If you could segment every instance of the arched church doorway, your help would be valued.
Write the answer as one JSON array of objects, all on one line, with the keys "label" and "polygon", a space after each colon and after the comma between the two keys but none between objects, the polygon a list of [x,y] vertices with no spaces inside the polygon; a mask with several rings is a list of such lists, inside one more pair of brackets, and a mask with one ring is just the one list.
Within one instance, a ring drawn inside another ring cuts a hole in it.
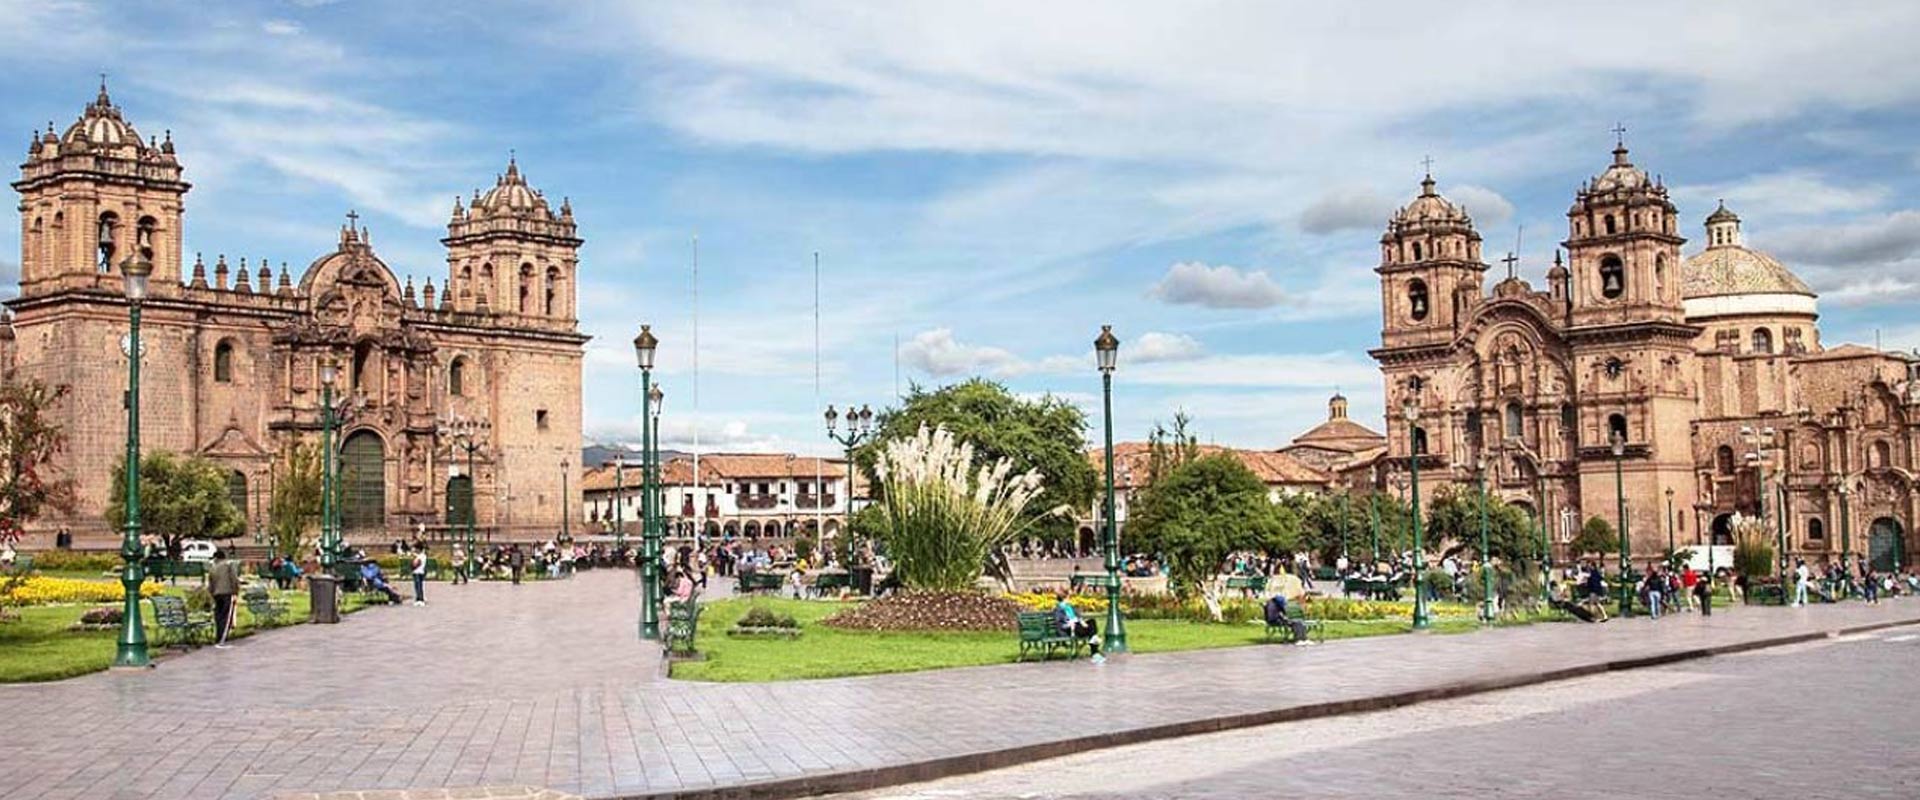
[{"label": "arched church doorway", "polygon": [[445,488],[445,509],[444,520],[447,525],[463,528],[473,520],[473,507],[474,495],[472,479],[468,476],[460,475],[448,479]]},{"label": "arched church doorway", "polygon": [[[1877,571],[1887,572],[1894,570],[1896,554],[1904,554],[1904,531],[1899,521],[1890,517],[1881,517],[1873,521],[1869,535],[1869,556],[1872,568]],[[1902,567],[1906,566],[1905,559],[1901,557]]]},{"label": "arched church doorway", "polygon": [[1078,530],[1077,555],[1082,555],[1097,552],[1097,542],[1094,530],[1089,527],[1083,527]]},{"label": "arched church doorway", "polygon": [[382,531],[385,526],[385,500],[384,445],[377,433],[362,430],[349,436],[342,445],[340,454],[341,506],[340,518],[343,531]]},{"label": "arched church doorway", "polygon": [[1712,545],[1730,545],[1734,544],[1731,528],[1731,520],[1732,514],[1720,514],[1715,516],[1711,524]]}]

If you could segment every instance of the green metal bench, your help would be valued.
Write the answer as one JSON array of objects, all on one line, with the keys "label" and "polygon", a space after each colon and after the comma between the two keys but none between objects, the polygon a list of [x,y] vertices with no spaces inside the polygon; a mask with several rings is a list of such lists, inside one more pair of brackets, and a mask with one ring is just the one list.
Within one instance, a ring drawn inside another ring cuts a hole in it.
[{"label": "green metal bench", "polygon": [[777,573],[756,571],[738,573],[736,588],[736,594],[748,594],[758,591],[765,591],[778,592],[785,583],[785,576]]},{"label": "green metal bench", "polygon": [[1230,591],[1239,590],[1248,594],[1259,594],[1265,592],[1269,581],[1265,576],[1255,575],[1233,575],[1226,579],[1225,588]]},{"label": "green metal bench", "polygon": [[[1295,639],[1295,634],[1291,625],[1276,625],[1269,622],[1265,624],[1265,637],[1272,642],[1277,636],[1280,643],[1293,643]],[[1324,641],[1324,620],[1301,618],[1293,621],[1302,622],[1306,627],[1309,642],[1317,642]]]},{"label": "green metal bench", "polygon": [[816,596],[823,596],[831,591],[843,590],[851,588],[850,574],[843,572],[824,572],[815,575],[811,585],[813,591]]},{"label": "green metal bench", "polygon": [[277,627],[288,610],[287,603],[273,600],[270,593],[264,586],[253,585],[242,592],[242,601],[249,612],[261,627]]},{"label": "green metal bench", "polygon": [[1038,653],[1044,661],[1056,650],[1064,650],[1070,658],[1078,657],[1079,649],[1087,643],[1083,639],[1062,634],[1055,625],[1052,612],[1022,612],[1018,614],[1019,660],[1024,661],[1029,653]]},{"label": "green metal bench", "polygon": [[1754,605],[1786,605],[1788,601],[1787,595],[1784,587],[1778,584],[1751,584],[1746,591],[1746,603]]},{"label": "green metal bench", "polygon": [[666,605],[666,618],[662,633],[663,645],[667,656],[689,656],[695,653],[698,621],[701,611],[696,594],[684,601],[668,601]]},{"label": "green metal bench", "polygon": [[145,572],[148,578],[156,581],[167,580],[175,582],[182,577],[196,577],[205,580],[207,569],[207,562],[162,559],[150,561],[146,564]]},{"label": "green metal bench", "polygon": [[1319,581],[1325,581],[1338,580],[1340,577],[1338,570],[1334,567],[1330,566],[1321,566],[1314,569],[1313,574],[1314,580]]},{"label": "green metal bench", "polygon": [[213,621],[210,614],[194,614],[188,610],[185,600],[177,596],[157,595],[149,599],[155,611],[154,622],[159,633],[157,638],[170,639],[174,645],[189,645],[202,636],[210,637],[213,629]]}]

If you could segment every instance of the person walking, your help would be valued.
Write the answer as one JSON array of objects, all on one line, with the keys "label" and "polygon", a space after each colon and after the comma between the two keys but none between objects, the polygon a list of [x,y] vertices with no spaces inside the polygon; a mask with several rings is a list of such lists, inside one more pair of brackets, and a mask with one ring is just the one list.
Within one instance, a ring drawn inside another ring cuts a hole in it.
[{"label": "person walking", "polygon": [[1806,605],[1810,578],[1810,571],[1804,560],[1798,560],[1794,572],[1795,580],[1794,595],[1792,605],[1797,608]]},{"label": "person walking", "polygon": [[1680,581],[1681,586],[1678,595],[1682,603],[1682,610],[1689,612],[1693,611],[1695,588],[1699,582],[1700,576],[1691,565],[1688,565],[1681,574]]},{"label": "person walking", "polygon": [[424,544],[416,544],[412,549],[412,563],[411,574],[413,585],[414,605],[419,606],[425,605],[424,596],[424,585],[428,560],[427,551]]},{"label": "person walking", "polygon": [[213,564],[207,574],[207,588],[213,600],[216,632],[215,649],[228,649],[227,641],[234,623],[237,610],[234,599],[238,592],[240,580],[237,563],[229,559],[225,551],[221,549],[215,551]]},{"label": "person walking", "polygon": [[521,584],[521,579],[526,563],[526,555],[517,543],[509,546],[508,555],[512,584],[517,586]]},{"label": "person walking", "polygon": [[1697,597],[1700,611],[1703,617],[1711,616],[1711,608],[1713,591],[1712,586],[1712,577],[1710,573],[1702,573],[1698,578],[1691,591]]},{"label": "person walking", "polygon": [[1868,605],[1878,605],[1880,579],[1869,566],[1863,572],[1863,583],[1862,587],[1864,599]]},{"label": "person walking", "polygon": [[452,582],[457,585],[466,583],[470,580],[467,575],[468,559],[463,545],[457,543],[453,545],[452,558],[453,575]]}]

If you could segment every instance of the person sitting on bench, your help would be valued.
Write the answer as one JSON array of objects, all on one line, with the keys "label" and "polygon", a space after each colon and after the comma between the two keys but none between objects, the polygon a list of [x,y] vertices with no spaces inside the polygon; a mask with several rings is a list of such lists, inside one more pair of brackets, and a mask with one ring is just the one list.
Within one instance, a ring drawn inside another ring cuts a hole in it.
[{"label": "person sitting on bench", "polygon": [[1291,618],[1288,613],[1286,600],[1282,594],[1276,593],[1267,602],[1264,607],[1265,622],[1269,627],[1290,629],[1292,633],[1292,641],[1297,646],[1305,646],[1311,643],[1308,634],[1308,627],[1304,621]]},{"label": "person sitting on bench", "polygon": [[362,579],[367,587],[385,594],[390,604],[397,605],[401,603],[401,595],[389,585],[376,562],[369,559],[362,562],[360,571]]},{"label": "person sitting on bench", "polygon": [[1056,628],[1062,635],[1072,638],[1086,638],[1094,663],[1101,663],[1105,660],[1100,651],[1100,640],[1097,634],[1097,625],[1093,620],[1082,618],[1068,599],[1068,591],[1059,588],[1056,592],[1056,604],[1053,610],[1053,621]]}]

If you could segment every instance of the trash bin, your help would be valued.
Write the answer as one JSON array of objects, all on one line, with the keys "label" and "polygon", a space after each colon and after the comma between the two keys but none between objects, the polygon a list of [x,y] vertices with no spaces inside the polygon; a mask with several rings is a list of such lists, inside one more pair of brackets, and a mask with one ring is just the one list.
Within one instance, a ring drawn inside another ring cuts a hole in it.
[{"label": "trash bin", "polygon": [[338,579],[330,575],[315,575],[309,577],[310,599],[310,621],[314,623],[325,623],[330,624],[339,622],[340,617],[338,609]]},{"label": "trash bin", "polygon": [[850,587],[852,591],[861,595],[872,596],[874,568],[870,566],[857,565],[850,568],[849,572],[850,580]]}]

